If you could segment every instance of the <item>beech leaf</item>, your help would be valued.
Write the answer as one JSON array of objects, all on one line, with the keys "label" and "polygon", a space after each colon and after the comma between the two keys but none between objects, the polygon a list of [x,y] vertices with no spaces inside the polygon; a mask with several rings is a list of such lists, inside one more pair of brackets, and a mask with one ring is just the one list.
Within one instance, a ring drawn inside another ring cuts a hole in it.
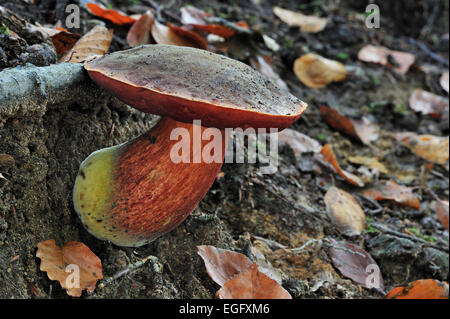
[{"label": "beech leaf", "polygon": [[37,248],[36,257],[41,259],[40,271],[45,271],[50,279],[58,281],[66,291],[68,295],[75,297],[80,297],[84,289],[90,292],[95,290],[97,281],[103,278],[102,273],[102,265],[100,260],[87,246],[80,242],[69,242],[61,248],[55,245],[55,240],[52,239],[38,243]]}]

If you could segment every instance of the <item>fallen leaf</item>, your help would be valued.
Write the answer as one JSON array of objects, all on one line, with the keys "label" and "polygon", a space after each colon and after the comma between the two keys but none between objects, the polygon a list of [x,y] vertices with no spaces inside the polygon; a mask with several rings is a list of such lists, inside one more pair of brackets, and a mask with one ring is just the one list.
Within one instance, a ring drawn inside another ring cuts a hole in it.
[{"label": "fallen leaf", "polygon": [[380,64],[385,66],[392,67],[395,72],[402,74],[406,74],[411,66],[415,61],[415,55],[405,52],[391,50],[385,47],[378,47],[371,45],[365,45],[358,53],[358,59],[365,62]]},{"label": "fallen leaf", "polygon": [[324,198],[328,215],[334,224],[345,234],[350,236],[359,235],[366,228],[366,217],[364,212],[359,204],[352,195],[345,191],[332,186],[328,190]]},{"label": "fallen leaf", "polygon": [[247,269],[247,270],[226,282],[220,290],[216,294],[219,299],[292,299],[291,295],[274,280],[270,278],[258,270],[256,262]]},{"label": "fallen leaf", "polygon": [[449,287],[447,283],[439,281],[432,279],[425,279],[423,280],[418,280],[410,283],[405,287],[398,287],[391,290],[386,296],[386,298],[391,299],[449,299]]},{"label": "fallen leaf", "polygon": [[196,43],[185,37],[178,34],[173,31],[167,26],[162,24],[155,20],[153,24],[151,33],[155,42],[159,44],[174,45],[181,46],[196,47]]},{"label": "fallen leaf", "polygon": [[353,281],[366,288],[377,288],[383,291],[384,287],[384,281],[380,270],[377,264],[373,259],[370,254],[358,246],[351,243],[341,242],[334,242],[329,248],[328,253],[334,266],[340,271],[342,275],[353,280]]},{"label": "fallen leaf", "polygon": [[448,93],[449,93],[449,72],[447,71],[443,73],[440,78],[440,84],[444,90]]},{"label": "fallen leaf", "polygon": [[418,197],[413,194],[412,189],[398,184],[392,180],[387,181],[380,181],[371,188],[364,191],[363,195],[371,199],[379,201],[382,200],[391,200],[399,204],[419,210],[421,205]]},{"label": "fallen leaf", "polygon": [[437,203],[435,208],[438,219],[445,229],[449,230],[449,201],[439,200],[435,202]]},{"label": "fallen leaf", "polygon": [[79,63],[83,62],[92,57],[98,55],[104,55],[109,49],[113,36],[113,29],[109,30],[103,26],[97,25],[77,41],[72,49],[65,53],[58,62],[68,62]]},{"label": "fallen leaf", "polygon": [[54,46],[57,54],[60,55],[71,49],[78,40],[80,39],[81,35],[76,33],[69,32],[63,28],[57,27],[36,26],[29,24],[28,29],[32,32],[39,32],[45,37],[51,39]]},{"label": "fallen leaf", "polygon": [[278,140],[280,145],[287,144],[291,147],[295,154],[296,158],[300,158],[303,153],[318,153],[321,151],[322,147],[320,143],[306,135],[294,130],[288,128],[278,133]]},{"label": "fallen leaf", "polygon": [[[102,273],[102,265],[100,260],[87,246],[80,242],[69,242],[61,248],[56,245],[53,239],[38,243],[37,248],[36,257],[41,259],[40,271],[45,271],[50,279],[58,281],[64,289],[66,289],[68,295],[75,297],[80,297],[83,290],[86,289],[89,293],[95,290],[97,281],[103,278]],[[76,287],[77,283],[76,274],[79,273],[79,286]],[[77,271],[76,265],[80,272]]]},{"label": "fallen leaf", "polygon": [[267,60],[267,56],[265,59],[263,56],[258,55],[255,60],[254,58],[250,60],[252,66],[261,73],[278,85],[279,88],[286,92],[289,92],[288,86],[273,69],[271,65]]},{"label": "fallen leaf", "polygon": [[398,133],[395,135],[397,140],[401,142],[406,146],[414,153],[420,157],[431,162],[443,165],[447,164],[449,160],[449,137],[442,137],[431,135],[418,135],[412,132],[406,132],[404,133]]},{"label": "fallen leaf", "polygon": [[379,135],[378,132],[379,131],[378,127],[365,117],[363,117],[360,119],[352,119],[344,116],[339,113],[339,111],[333,108],[325,106],[321,106],[319,109],[319,112],[322,118],[333,128],[346,134],[350,136],[359,139],[363,143],[367,145],[371,144],[373,141],[377,140]]},{"label": "fallen leaf", "polygon": [[231,37],[236,33],[233,29],[217,24],[193,24],[192,26],[207,33],[209,33],[217,35],[225,39],[227,39]]},{"label": "fallen leaf", "polygon": [[340,168],[339,164],[332,148],[330,144],[325,144],[322,148],[321,153],[325,161],[326,161],[331,164],[340,176],[350,183],[356,186],[363,187],[364,187],[364,182],[357,176],[351,173],[345,171]]},{"label": "fallen leaf", "polygon": [[386,167],[375,158],[371,157],[357,156],[352,156],[348,157],[349,162],[356,164],[367,166],[373,170],[378,170],[380,173],[387,174],[389,173]]},{"label": "fallen leaf", "polygon": [[57,55],[61,55],[68,51],[68,50],[72,49],[76,42],[81,38],[80,34],[63,31],[61,31],[50,37],[55,48]]},{"label": "fallen leaf", "polygon": [[[190,6],[180,8],[181,16],[181,22],[186,25],[191,25],[196,28],[207,33],[211,33],[219,36],[223,38],[228,39],[236,33],[233,29],[217,24],[207,24],[205,21],[206,18],[211,18],[214,16],[206,12],[195,7]],[[242,22],[235,24],[238,26],[243,26]]]},{"label": "fallen leaf", "polygon": [[449,108],[449,103],[448,99],[438,95],[423,90],[419,88],[419,89],[414,90],[409,99],[409,105],[414,111],[419,112],[426,115],[429,114],[435,118],[439,118],[445,110]]},{"label": "fallen leaf", "polygon": [[311,33],[316,33],[322,31],[326,26],[328,21],[326,18],[322,18],[315,16],[308,16],[303,14],[299,12],[295,12],[278,7],[274,7],[273,10],[274,14],[284,22],[291,26],[299,26],[302,32]]},{"label": "fallen leaf", "polygon": [[191,42],[193,47],[206,50],[208,49],[208,43],[206,39],[201,35],[195,32],[191,26],[181,26],[181,27],[174,25],[170,23],[167,23],[167,25],[174,33],[179,35],[179,36],[183,37]]},{"label": "fallen leaf", "polygon": [[346,78],[347,72],[344,65],[340,62],[328,59],[316,54],[311,53],[300,56],[302,57],[295,59],[293,71],[302,83],[311,88],[322,88],[331,82],[335,82],[342,81]]},{"label": "fallen leaf", "polygon": [[150,43],[150,34],[154,20],[153,11],[149,10],[141,16],[140,19],[135,22],[134,23],[128,32],[126,39],[128,44],[133,47]]},{"label": "fallen leaf", "polygon": [[217,248],[213,246],[204,246],[197,246],[198,253],[203,259],[208,274],[218,285],[222,286],[229,280],[248,269],[253,263],[243,254],[223,249]]},{"label": "fallen leaf", "polygon": [[196,24],[204,24],[205,22],[204,18],[211,17],[212,15],[208,13],[193,6],[185,6],[187,7],[183,7],[180,9],[181,15],[181,22],[186,25],[189,24],[193,25]]},{"label": "fallen leaf", "polygon": [[87,3],[86,6],[87,7],[89,12],[94,15],[102,18],[108,20],[117,25],[126,25],[134,23],[137,20],[134,18],[129,16],[122,12],[118,10],[110,9],[105,8],[103,5],[94,3]]}]

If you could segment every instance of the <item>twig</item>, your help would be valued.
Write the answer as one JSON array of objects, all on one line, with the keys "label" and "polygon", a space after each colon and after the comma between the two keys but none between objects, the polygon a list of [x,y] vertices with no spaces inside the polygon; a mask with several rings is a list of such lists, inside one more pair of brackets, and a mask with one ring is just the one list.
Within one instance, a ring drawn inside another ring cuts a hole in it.
[{"label": "twig", "polygon": [[449,67],[449,61],[445,59],[439,55],[431,51],[425,44],[418,42],[412,38],[409,38],[409,42],[414,45],[415,45],[419,48],[430,57],[436,61],[440,63],[446,65],[444,66]]},{"label": "twig", "polygon": [[392,230],[382,225],[376,223],[372,223],[371,225],[372,227],[388,234],[394,235],[394,236],[411,240],[413,241],[422,243],[428,246],[442,251],[449,252],[449,248],[447,247],[443,247],[435,245],[423,239],[413,236],[408,235],[403,233]]},{"label": "twig", "polygon": [[[367,208],[367,211],[369,211],[371,215],[375,215],[385,210],[385,208],[383,207],[376,201],[361,194],[355,193],[352,194],[354,195],[361,200],[364,200],[372,205],[376,207],[376,209],[374,210],[368,210]],[[364,206],[363,204],[362,206]]]},{"label": "twig", "polygon": [[318,243],[316,242],[322,243],[322,240],[320,239],[312,239],[308,241],[300,247],[298,248],[293,248],[289,250],[293,253],[298,253],[300,252],[308,246],[314,243]]},{"label": "twig", "polygon": [[153,265],[153,270],[157,273],[161,272],[162,267],[159,262],[157,257],[153,256],[148,256],[132,264],[130,264],[124,269],[118,272],[112,276],[106,278],[98,285],[98,289],[101,289],[105,287],[105,285],[109,284],[121,277],[136,269],[141,267],[147,263],[150,260]]}]

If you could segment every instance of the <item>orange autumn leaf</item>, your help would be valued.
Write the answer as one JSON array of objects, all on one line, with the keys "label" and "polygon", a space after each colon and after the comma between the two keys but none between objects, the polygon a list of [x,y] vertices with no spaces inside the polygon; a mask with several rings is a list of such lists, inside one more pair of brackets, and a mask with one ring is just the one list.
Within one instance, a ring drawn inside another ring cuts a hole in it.
[{"label": "orange autumn leaf", "polygon": [[443,165],[447,164],[449,160],[449,137],[443,137],[431,135],[418,135],[409,131],[404,133],[398,133],[394,136],[414,153],[420,157],[431,162]]},{"label": "orange autumn leaf", "polygon": [[[392,67],[395,72],[402,74],[406,74],[411,66],[415,60],[415,55],[405,52],[391,50],[385,47],[378,47],[371,45],[365,45],[358,53],[358,59],[365,62],[380,64],[385,66]],[[394,61],[390,60],[390,56]],[[392,63],[396,63],[393,66]]]},{"label": "orange autumn leaf", "polygon": [[258,270],[256,262],[245,271],[226,282],[220,290],[216,294],[219,299],[292,299],[291,295],[281,286],[274,280],[270,278]]},{"label": "orange autumn leaf", "polygon": [[150,43],[150,34],[152,26],[154,21],[154,17],[153,12],[149,10],[138,19],[132,26],[128,32],[126,38],[129,45],[133,47]]},{"label": "orange autumn leaf", "polygon": [[311,88],[324,88],[328,83],[342,81],[346,78],[347,72],[345,66],[340,62],[328,59],[316,54],[310,53],[302,56],[295,60],[293,70],[295,74],[302,83]]},{"label": "orange autumn leaf", "polygon": [[364,182],[357,176],[351,173],[345,171],[340,168],[339,164],[332,148],[330,144],[327,144],[322,147],[321,153],[324,159],[332,165],[339,175],[345,179],[348,182],[356,186],[362,187],[364,186]]},{"label": "orange autumn leaf", "polygon": [[392,180],[387,181],[380,181],[373,187],[364,191],[363,195],[371,199],[379,201],[382,200],[391,200],[399,204],[419,210],[421,205],[418,197],[413,194],[412,189],[398,184]]},{"label": "orange autumn leaf", "polygon": [[193,24],[194,27],[205,32],[217,35],[223,38],[227,39],[231,37],[235,34],[235,31],[230,28],[217,24]]},{"label": "orange autumn leaf", "polygon": [[449,230],[449,201],[437,200],[435,209],[438,219],[442,225],[442,226],[448,230]]},{"label": "orange autumn leaf", "polygon": [[414,111],[419,112],[426,115],[429,114],[435,118],[440,118],[442,114],[445,110],[449,108],[449,103],[448,99],[438,95],[423,90],[419,88],[419,89],[414,90],[409,99],[409,105]]},{"label": "orange autumn leaf", "polygon": [[192,46],[198,48],[206,50],[208,49],[208,43],[206,39],[206,38],[192,30],[192,27],[188,26],[178,26],[174,25],[171,23],[167,23],[167,27],[176,34],[188,40],[192,43]]},{"label": "orange autumn leaf", "polygon": [[386,296],[386,298],[391,299],[449,299],[449,287],[446,282],[442,282],[432,279],[425,279],[423,280],[418,280],[410,283],[404,287],[398,287],[391,290]]},{"label": "orange autumn leaf", "polygon": [[80,242],[69,242],[61,248],[56,245],[53,239],[38,243],[37,248],[36,257],[41,259],[40,271],[45,271],[50,279],[58,281],[64,289],[66,289],[68,295],[75,297],[80,297],[84,289],[90,292],[95,290],[97,281],[103,278],[102,271],[102,265],[100,260],[87,246]]},{"label": "orange autumn leaf", "polygon": [[98,55],[104,55],[109,49],[112,40],[113,34],[113,29],[109,30],[103,26],[97,25],[77,41],[73,48],[64,54],[64,56],[58,62],[68,62],[79,63],[83,62],[92,57]]},{"label": "orange autumn leaf", "polygon": [[[236,33],[233,29],[217,24],[207,24],[205,20],[207,18],[212,18],[213,15],[197,8],[192,6],[184,7],[180,8],[181,16],[181,22],[186,25],[190,25],[198,29],[207,33],[211,33],[222,37],[228,39]],[[249,29],[247,23],[243,21],[238,22],[234,24],[237,26]]]},{"label": "orange autumn leaf", "polygon": [[352,195],[345,191],[333,186],[330,187],[325,195],[324,199],[326,206],[327,213],[334,224],[345,234],[351,236],[360,234],[366,228],[366,217],[362,208]]},{"label": "orange autumn leaf", "polygon": [[108,20],[117,25],[126,25],[134,23],[136,19],[129,16],[124,13],[117,10],[112,9],[108,9],[106,8],[102,5],[94,3],[87,3],[86,6],[90,12],[90,13],[94,15],[102,18]]},{"label": "orange autumn leaf", "polygon": [[174,32],[172,29],[167,26],[162,24],[155,20],[152,26],[151,32],[152,36],[156,43],[161,44],[172,45],[192,47],[197,47],[196,43],[187,37],[183,36],[178,33]]},{"label": "orange autumn leaf", "polygon": [[362,142],[367,145],[374,141],[378,138],[378,128],[375,124],[371,123],[368,119],[364,117],[360,119],[352,119],[344,116],[340,114],[338,110],[326,106],[322,106],[319,108],[319,112],[322,118],[333,128],[346,134],[350,136],[358,139]]},{"label": "orange autumn leaf", "polygon": [[81,35],[76,33],[72,33],[64,31],[61,31],[50,37],[55,48],[57,54],[59,55],[63,54],[69,50],[72,49],[75,44],[81,37]]},{"label": "orange autumn leaf", "polygon": [[222,286],[229,280],[248,269],[252,264],[249,258],[240,253],[214,247],[215,246],[208,246],[205,245],[201,246],[197,246],[198,253],[204,261],[207,272],[211,279],[221,286]]}]

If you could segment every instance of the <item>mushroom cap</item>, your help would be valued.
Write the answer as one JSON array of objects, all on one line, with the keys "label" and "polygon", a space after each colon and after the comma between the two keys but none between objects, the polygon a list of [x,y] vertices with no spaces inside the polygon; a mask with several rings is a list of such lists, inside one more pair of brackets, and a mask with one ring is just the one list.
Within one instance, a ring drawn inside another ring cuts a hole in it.
[{"label": "mushroom cap", "polygon": [[202,120],[202,125],[220,128],[252,127],[257,128],[277,128],[282,130],[298,119],[306,108],[306,104],[291,94],[285,92],[270,80],[249,66],[236,60],[206,51],[187,47],[163,45],[147,45],[112,53],[95,59],[85,63],[85,68],[93,80],[126,103],[146,113],[168,116],[178,121],[188,123],[194,120]]}]

